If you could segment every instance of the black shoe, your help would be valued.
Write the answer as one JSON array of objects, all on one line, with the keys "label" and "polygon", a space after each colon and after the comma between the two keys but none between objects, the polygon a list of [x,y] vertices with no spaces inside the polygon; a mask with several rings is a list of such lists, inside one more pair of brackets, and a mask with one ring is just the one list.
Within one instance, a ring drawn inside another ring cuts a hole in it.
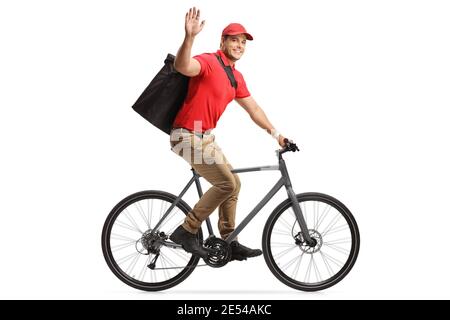
[{"label": "black shoe", "polygon": [[230,244],[232,253],[231,256],[231,261],[234,260],[238,260],[240,261],[248,259],[246,258],[254,257],[258,256],[262,254],[262,251],[259,249],[251,249],[241,244],[237,241],[232,241]]},{"label": "black shoe", "polygon": [[202,258],[207,260],[208,253],[198,242],[196,235],[191,233],[186,230],[180,225],[170,236],[169,239],[173,241],[173,242],[182,246],[184,250]]}]

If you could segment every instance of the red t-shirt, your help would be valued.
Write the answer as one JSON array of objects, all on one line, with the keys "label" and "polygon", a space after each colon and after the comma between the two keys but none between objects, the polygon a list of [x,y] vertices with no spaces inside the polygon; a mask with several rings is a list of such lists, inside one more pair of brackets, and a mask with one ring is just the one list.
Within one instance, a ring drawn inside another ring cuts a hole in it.
[{"label": "red t-shirt", "polygon": [[[173,123],[173,127],[181,127],[194,131],[194,121],[201,121],[202,125],[202,132],[216,127],[217,122],[229,103],[236,98],[244,98],[250,96],[244,79],[241,73],[232,66],[233,73],[237,83],[237,90],[232,87],[226,73],[214,53],[205,53],[192,57],[200,62],[201,68],[199,75],[190,78],[187,96]],[[228,59],[219,49],[216,53],[220,55],[225,65],[229,65]]]}]

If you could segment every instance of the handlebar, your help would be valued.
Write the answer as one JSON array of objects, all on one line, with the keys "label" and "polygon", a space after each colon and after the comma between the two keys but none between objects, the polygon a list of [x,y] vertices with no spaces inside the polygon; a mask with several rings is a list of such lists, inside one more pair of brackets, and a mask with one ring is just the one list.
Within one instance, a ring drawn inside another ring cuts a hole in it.
[{"label": "handlebar", "polygon": [[278,155],[280,158],[283,153],[292,151],[293,152],[300,151],[298,147],[293,141],[286,138],[285,137],[284,141],[286,145],[281,149],[276,151]]}]

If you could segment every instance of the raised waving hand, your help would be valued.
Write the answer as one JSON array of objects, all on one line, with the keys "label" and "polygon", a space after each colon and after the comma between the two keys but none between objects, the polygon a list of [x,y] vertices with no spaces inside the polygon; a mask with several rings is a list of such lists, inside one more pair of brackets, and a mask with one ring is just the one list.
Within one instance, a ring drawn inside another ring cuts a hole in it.
[{"label": "raised waving hand", "polygon": [[200,10],[194,7],[189,9],[189,12],[186,13],[185,22],[185,28],[186,36],[189,37],[194,37],[199,33],[201,32],[205,24],[205,20],[203,20],[200,24]]}]

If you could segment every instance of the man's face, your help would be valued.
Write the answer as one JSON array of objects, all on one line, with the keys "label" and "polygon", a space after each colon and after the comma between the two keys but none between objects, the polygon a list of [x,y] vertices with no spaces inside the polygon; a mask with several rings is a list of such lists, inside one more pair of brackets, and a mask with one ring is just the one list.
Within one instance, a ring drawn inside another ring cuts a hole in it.
[{"label": "man's face", "polygon": [[232,35],[224,37],[222,37],[221,44],[221,49],[227,57],[230,60],[234,62],[240,59],[243,54],[245,51],[246,42],[247,40],[245,35],[243,34],[239,34],[241,35]]}]

